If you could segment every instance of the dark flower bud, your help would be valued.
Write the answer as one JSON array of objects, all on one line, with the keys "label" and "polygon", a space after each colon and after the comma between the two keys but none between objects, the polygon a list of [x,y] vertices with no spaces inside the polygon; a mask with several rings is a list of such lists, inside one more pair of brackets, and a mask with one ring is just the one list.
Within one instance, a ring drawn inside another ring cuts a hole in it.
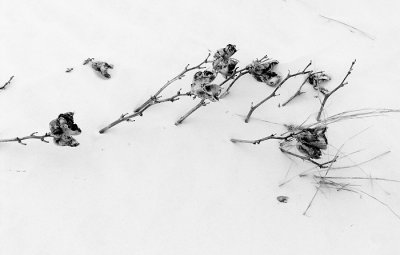
[{"label": "dark flower bud", "polygon": [[320,159],[322,155],[321,149],[316,148],[305,144],[298,143],[296,146],[299,151],[300,152],[308,157],[312,159]]},{"label": "dark flower bud", "polygon": [[327,82],[331,80],[331,77],[326,74],[327,73],[321,72],[317,72],[319,73],[313,73],[308,77],[307,81],[312,85],[315,90],[319,90],[324,93],[325,93],[329,92],[324,88],[321,87],[320,84]]},{"label": "dark flower bud", "polygon": [[262,61],[256,60],[251,63],[253,64],[248,65],[247,68],[251,75],[252,74],[257,75],[262,75],[271,72],[275,66],[279,64],[280,63],[276,60],[268,60]]},{"label": "dark flower bud", "polygon": [[217,51],[214,55],[214,59],[218,59],[223,58],[221,59],[227,60],[234,54],[237,52],[236,47],[235,45],[229,44],[224,48],[222,48],[218,50]]},{"label": "dark flower bud", "polygon": [[108,79],[112,77],[111,76],[108,72],[108,69],[113,69],[113,65],[109,64],[105,62],[95,61],[97,62],[92,62],[92,67],[95,71],[99,72],[99,74],[103,77]]},{"label": "dark flower bud", "polygon": [[214,60],[213,65],[214,70],[219,73],[220,73],[226,78],[232,75],[233,75],[234,72],[237,64],[238,64],[238,60],[231,58],[227,60],[220,59]]},{"label": "dark flower bud", "polygon": [[208,84],[212,82],[216,77],[216,73],[211,71],[205,70],[203,71],[199,71],[195,73],[193,79],[193,83],[202,84]]},{"label": "dark flower bud", "polygon": [[262,82],[265,83],[270,86],[276,86],[281,80],[281,76],[277,74],[277,73],[273,71],[274,67],[279,63],[277,60],[269,60],[261,61],[257,60],[252,62],[253,63],[249,65],[248,64],[247,69],[254,79],[258,81],[258,82]]},{"label": "dark flower bud", "polygon": [[50,128],[50,133],[53,137],[54,143],[60,146],[66,146],[75,147],[79,145],[79,143],[71,136],[75,135],[79,135],[81,133],[81,129],[74,122],[73,115],[75,114],[72,112],[68,112],[59,115],[58,118],[50,122],[49,126]]},{"label": "dark flower bud", "polygon": [[193,83],[191,88],[191,92],[196,96],[202,99],[207,99],[213,102],[215,102],[219,100],[219,96],[221,92],[221,88],[219,85],[211,84],[197,84]]},{"label": "dark flower bud", "polygon": [[321,150],[327,149],[328,141],[325,134],[327,127],[321,125],[320,127],[304,129],[295,136],[295,138],[297,141],[297,149],[302,153],[311,158],[319,159],[322,153]]}]

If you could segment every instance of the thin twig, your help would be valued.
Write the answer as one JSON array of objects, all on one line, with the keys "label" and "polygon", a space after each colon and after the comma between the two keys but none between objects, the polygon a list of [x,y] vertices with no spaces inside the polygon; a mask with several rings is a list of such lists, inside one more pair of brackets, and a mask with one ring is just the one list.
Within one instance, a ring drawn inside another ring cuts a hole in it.
[{"label": "thin twig", "polygon": [[362,190],[358,189],[354,189],[354,191],[360,193],[364,194],[378,202],[384,206],[389,210],[400,220],[400,215],[396,212],[386,203],[385,203],[379,199]]},{"label": "thin twig", "polygon": [[299,88],[295,93],[295,94],[291,96],[288,100],[281,105],[283,107],[285,106],[295,98],[298,96],[299,96],[305,93],[304,91],[301,91],[302,87],[307,83],[307,80],[309,76],[303,81],[303,82]]},{"label": "thin twig", "polygon": [[0,90],[4,90],[11,82],[14,77],[15,76],[11,76],[7,82],[1,87],[0,86]]},{"label": "thin twig", "polygon": [[333,21],[343,25],[351,29],[350,30],[350,31],[355,30],[357,31],[368,38],[372,40],[375,40],[375,37],[355,27],[338,20],[321,15],[319,16],[326,19],[329,21]]},{"label": "thin twig", "polygon": [[183,71],[173,78],[165,83],[159,90],[144,103],[133,111],[135,112],[139,112],[154,100],[154,98],[157,98],[163,90],[167,88],[168,86],[174,82],[183,78],[187,72],[189,72],[196,69],[203,69],[202,65],[203,65],[209,62],[208,59],[210,57],[211,53],[209,53],[206,58],[202,62],[195,66],[189,68],[189,64],[187,65],[186,66]]},{"label": "thin twig", "polygon": [[290,70],[289,72],[285,78],[279,83],[271,94],[267,97],[255,105],[252,104],[248,113],[246,117],[245,122],[248,123],[251,116],[256,109],[267,101],[271,98],[277,96],[276,92],[277,92],[280,87],[289,79],[296,76],[304,74],[308,74],[312,72],[313,71],[306,71],[311,64],[312,64],[310,60],[310,63],[301,71],[294,74],[290,74]]},{"label": "thin twig", "polygon": [[205,105],[209,104],[205,102],[205,99],[202,99],[199,103],[184,115],[175,122],[175,125],[179,125],[188,117],[194,112],[198,109],[203,106],[207,106]]},{"label": "thin twig", "polygon": [[[303,177],[308,176],[307,173],[312,172],[316,172],[327,171],[327,169],[315,169],[318,167],[316,166],[313,167],[303,171],[299,174],[294,175],[289,178],[288,178],[283,182],[279,184],[279,188],[280,187],[284,185],[285,185],[294,179],[298,177]],[[353,154],[360,152],[362,150],[359,150],[352,152],[343,156],[339,157],[337,161],[339,160],[343,160],[344,158],[348,157]],[[332,169],[335,169],[335,167],[332,167],[331,170],[332,172]]]},{"label": "thin twig", "polygon": [[320,107],[320,109],[317,116],[317,121],[320,121],[321,115],[327,100],[328,100],[329,97],[339,89],[347,84],[346,80],[351,73],[353,69],[353,67],[356,62],[356,60],[354,60],[351,65],[349,69],[349,70],[344,78],[340,84],[334,89],[330,92],[324,95],[324,97]]},{"label": "thin twig", "polygon": [[372,158],[362,162],[351,165],[344,166],[338,167],[332,167],[331,171],[332,170],[336,170],[345,169],[349,168],[358,167],[362,165],[370,162],[376,159],[386,155],[390,153],[392,151],[387,151],[385,152],[380,154]]},{"label": "thin twig", "polygon": [[320,184],[317,188],[316,186],[316,190],[312,198],[307,207],[303,213],[304,217],[310,208],[318,193],[320,189],[320,185],[321,186]]},{"label": "thin twig", "polygon": [[[396,182],[400,182],[400,180],[390,179],[383,178],[377,177],[366,177],[350,176],[346,177],[344,176],[330,176],[332,177],[324,176],[324,177],[316,175],[313,175],[314,178],[325,179],[323,178],[332,179],[341,179],[345,180],[349,179],[362,180],[374,180],[379,181]],[[304,174],[302,177],[305,176]]]},{"label": "thin twig", "polygon": [[122,122],[126,122],[135,121],[132,119],[138,116],[143,116],[144,111],[145,111],[152,106],[158,104],[166,102],[174,102],[180,99],[179,98],[179,97],[188,96],[192,96],[191,92],[182,93],[181,94],[180,89],[175,95],[168,98],[163,99],[159,99],[163,97],[159,96],[151,99],[153,100],[144,106],[146,107],[141,108],[140,111],[132,113],[133,114],[123,114],[116,120],[100,130],[99,133],[102,134],[106,132],[108,130]]},{"label": "thin twig", "polygon": [[243,76],[244,75],[249,73],[250,72],[246,70],[246,71],[237,72],[239,73],[239,75],[235,77],[235,78],[229,85],[226,89],[220,96],[220,98],[223,98],[229,94],[230,90],[237,80]]},{"label": "thin twig", "polygon": [[280,150],[284,153],[301,159],[305,161],[307,161],[313,164],[314,164],[320,168],[327,168],[327,165],[330,164],[331,164],[337,161],[338,157],[336,155],[333,159],[323,163],[319,163],[309,157],[304,156],[291,152],[280,147]]},{"label": "thin twig", "polygon": [[272,139],[282,140],[286,140],[291,137],[293,136],[293,134],[286,136],[276,136],[276,134],[272,134],[272,135],[259,139],[255,140],[245,140],[232,138],[230,141],[234,143],[244,143],[259,144],[264,141]]},{"label": "thin twig", "polygon": [[[294,95],[289,98],[286,102],[281,105],[283,107],[285,106],[295,98],[298,96],[302,95],[303,94],[307,92],[301,91],[302,87],[306,84],[310,76],[318,73],[322,73],[322,71],[318,71],[320,72],[311,73],[308,75],[299,88],[295,93]],[[325,91],[319,89],[319,91],[323,94],[327,93],[325,92],[323,92]]]},{"label": "thin twig", "polygon": [[51,137],[53,136],[49,133],[45,133],[45,134],[40,136],[36,135],[37,133],[36,131],[28,136],[22,137],[18,137],[10,139],[2,139],[1,138],[0,143],[5,142],[17,142],[22,145],[27,145],[27,144],[22,142],[23,140],[34,139],[38,139],[43,142],[48,143],[49,143],[45,138]]}]

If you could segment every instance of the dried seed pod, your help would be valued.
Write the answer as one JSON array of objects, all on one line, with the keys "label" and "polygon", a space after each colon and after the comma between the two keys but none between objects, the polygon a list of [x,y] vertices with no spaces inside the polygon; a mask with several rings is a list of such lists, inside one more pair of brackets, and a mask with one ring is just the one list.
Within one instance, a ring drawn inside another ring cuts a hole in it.
[{"label": "dried seed pod", "polygon": [[217,51],[214,55],[214,59],[218,59],[222,58],[224,60],[228,60],[231,56],[237,52],[236,46],[231,44],[228,44],[227,46],[218,50]]},{"label": "dried seed pod", "polygon": [[310,146],[306,144],[298,143],[296,146],[296,147],[299,151],[300,152],[308,157],[312,159],[317,159],[321,158],[322,154],[321,149],[319,149],[315,147]]},{"label": "dried seed pod", "polygon": [[193,83],[191,89],[192,93],[196,96],[202,99],[207,99],[213,102],[214,102],[219,100],[219,96],[221,92],[221,88],[219,85],[211,84],[197,84]]},{"label": "dried seed pod", "polygon": [[79,135],[81,133],[81,129],[74,122],[73,115],[75,114],[72,112],[68,112],[59,115],[58,118],[50,122],[49,126],[50,128],[50,132],[54,139],[54,143],[61,146],[66,146],[75,147],[79,145],[79,143],[71,136],[75,135]]},{"label": "dried seed pod", "polygon": [[227,60],[219,59],[218,59],[213,62],[213,67],[216,72],[220,73],[226,78],[230,76],[234,73],[236,66],[237,65],[239,61],[235,59],[231,58]]},{"label": "dried seed pod", "polygon": [[256,74],[252,74],[252,77],[258,81],[258,82],[262,82],[267,84],[268,85],[273,87],[277,85],[281,80],[281,76],[274,72],[268,72],[261,75]]},{"label": "dried seed pod", "polygon": [[274,76],[272,76],[268,79],[267,79],[265,83],[268,85],[272,87],[275,87],[281,80],[281,76],[280,76],[275,73],[274,74],[273,72]]},{"label": "dried seed pod", "polygon": [[193,83],[200,84],[208,84],[212,82],[216,77],[217,76],[216,72],[205,70],[203,71],[199,71],[195,73],[193,79]]},{"label": "dried seed pod", "polygon": [[327,149],[328,141],[325,134],[327,129],[327,126],[319,126],[321,127],[303,129],[300,133],[294,136],[297,141],[297,149],[302,153],[311,158],[318,159],[320,158],[322,154],[321,150]]},{"label": "dried seed pod", "polygon": [[276,60],[270,59],[272,60],[261,61],[257,60],[253,61],[250,65],[247,66],[247,68],[251,75],[252,74],[259,75],[263,75],[272,71],[275,66],[279,64],[280,63]]},{"label": "dried seed pod", "polygon": [[270,86],[276,86],[281,80],[281,76],[277,74],[277,73],[273,71],[274,67],[279,63],[277,60],[271,60],[261,61],[257,60],[252,62],[253,63],[249,65],[248,64],[247,69],[254,79],[255,79],[259,82],[261,82],[265,83]]},{"label": "dried seed pod", "polygon": [[331,80],[331,77],[326,74],[327,73],[321,72],[317,72],[319,73],[314,73],[309,76],[307,80],[313,87],[315,90],[318,90],[322,92],[323,93],[328,93],[328,91],[324,88],[322,88],[320,84],[327,82]]},{"label": "dried seed pod", "polygon": [[286,196],[279,196],[278,195],[277,200],[282,203],[287,203],[289,198]]},{"label": "dried seed pod", "polygon": [[95,61],[97,62],[92,62],[92,68],[96,71],[100,73],[101,75],[102,76],[108,79],[112,77],[111,76],[108,72],[108,69],[113,69],[113,65],[109,64],[105,62]]}]

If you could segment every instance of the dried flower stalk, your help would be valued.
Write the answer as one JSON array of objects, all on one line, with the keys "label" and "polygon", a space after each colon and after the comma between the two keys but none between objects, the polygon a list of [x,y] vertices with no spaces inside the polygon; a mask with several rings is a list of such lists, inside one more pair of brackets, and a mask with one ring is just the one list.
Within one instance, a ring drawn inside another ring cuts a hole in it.
[{"label": "dried flower stalk", "polygon": [[324,97],[320,107],[320,109],[317,116],[317,120],[318,122],[321,118],[322,113],[327,100],[328,100],[329,97],[339,89],[344,86],[348,84],[346,81],[346,80],[351,73],[353,69],[353,67],[356,62],[356,60],[354,60],[351,65],[349,69],[349,70],[344,78],[340,84],[334,89],[330,92],[324,95]]},{"label": "dried flower stalk", "polygon": [[313,71],[307,71],[308,67],[312,64],[311,60],[310,63],[301,71],[294,74],[290,74],[290,70],[289,72],[285,78],[281,81],[279,83],[274,90],[269,96],[262,100],[258,103],[254,105],[252,104],[248,113],[245,119],[245,122],[248,123],[251,116],[255,110],[267,101],[272,98],[278,95],[276,93],[282,85],[289,79],[296,76],[300,75],[307,74],[311,73]]}]

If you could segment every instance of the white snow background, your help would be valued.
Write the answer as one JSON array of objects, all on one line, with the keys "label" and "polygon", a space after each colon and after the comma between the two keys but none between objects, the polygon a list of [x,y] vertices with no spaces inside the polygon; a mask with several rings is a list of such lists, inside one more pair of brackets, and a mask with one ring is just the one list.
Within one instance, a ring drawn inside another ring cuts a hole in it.
[{"label": "white snow background", "polygon": [[[353,60],[358,59],[348,83],[330,98],[326,110],[327,115],[347,110],[369,107],[399,108],[400,64],[399,1],[357,0],[319,1],[313,0],[175,1],[22,1],[0,0],[0,82],[6,82],[11,75],[16,75],[8,89],[0,91],[0,139],[48,132],[48,123],[62,112],[74,111],[76,121],[83,131],[76,139],[82,144],[76,148],[59,147],[29,139],[27,147],[12,143],[0,143],[0,255],[51,255],[200,254],[204,255],[265,254],[400,254],[400,221],[383,205],[369,197],[344,191],[324,190],[318,194],[307,215],[302,215],[316,190],[312,178],[297,178],[282,187],[277,186],[283,181],[311,167],[309,163],[287,157],[278,150],[278,142],[273,140],[258,145],[230,143],[229,138],[253,139],[285,131],[284,127],[263,121],[299,124],[311,114],[314,119],[320,103],[310,85],[305,87],[306,93],[283,108],[277,107],[296,91],[303,78],[292,79],[283,86],[279,96],[260,107],[247,125],[242,121],[252,102],[257,102],[272,92],[271,88],[246,76],[239,80],[228,97],[200,109],[178,127],[173,123],[198,102],[188,98],[152,107],[134,122],[123,123],[101,135],[98,131],[124,113],[130,112],[187,65],[202,62],[209,50],[213,52],[229,43],[235,44],[239,50],[234,56],[242,67],[266,54],[280,61],[277,70],[283,75],[303,69],[311,59],[313,69],[324,70],[334,77],[326,86],[331,89],[340,83]],[[359,168],[348,169],[336,174],[344,176],[366,176],[399,179],[399,144],[400,114],[383,117],[332,124],[327,133],[329,144],[339,147],[350,137],[365,129],[370,128],[346,144],[342,151],[349,153],[359,149],[363,151],[350,157],[355,162],[361,162],[390,149],[391,153]],[[387,203],[395,211],[400,213],[400,183],[366,181],[353,182],[363,190]],[[110,81],[102,79],[88,66],[82,66],[83,60],[90,57],[115,64]],[[189,90],[193,72],[172,85],[163,95],[173,95],[179,88]],[[323,18],[319,15],[339,20],[359,29],[367,34]],[[289,196],[288,204],[279,203],[276,198],[279,194]],[[64,72],[69,67],[75,68],[71,73]]]}]

